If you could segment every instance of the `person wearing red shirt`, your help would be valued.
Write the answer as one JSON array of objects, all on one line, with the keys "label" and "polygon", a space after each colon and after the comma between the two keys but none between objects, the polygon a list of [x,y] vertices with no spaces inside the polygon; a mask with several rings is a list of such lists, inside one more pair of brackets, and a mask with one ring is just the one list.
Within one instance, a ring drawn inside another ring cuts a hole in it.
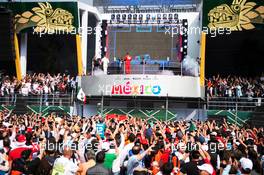
[{"label": "person wearing red shirt", "polygon": [[12,149],[9,153],[9,157],[11,161],[12,159],[12,161],[16,159],[21,158],[21,154],[24,150],[31,149],[29,146],[26,146],[26,139],[25,135],[21,134],[20,134],[16,136],[16,147]]},{"label": "person wearing red shirt", "polygon": [[125,63],[125,73],[127,74],[131,74],[131,65],[132,57],[128,54],[130,53],[127,53],[124,59]]}]

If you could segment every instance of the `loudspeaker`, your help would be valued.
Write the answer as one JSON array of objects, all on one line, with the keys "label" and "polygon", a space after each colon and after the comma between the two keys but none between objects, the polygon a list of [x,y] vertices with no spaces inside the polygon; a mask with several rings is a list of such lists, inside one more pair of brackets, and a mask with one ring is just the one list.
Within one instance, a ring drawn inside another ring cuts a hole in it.
[{"label": "loudspeaker", "polygon": [[181,52],[182,50],[182,57],[181,61],[182,60],[187,56],[188,44],[188,21],[187,19],[183,19],[182,22],[182,28],[181,26],[182,32],[182,44],[181,48],[182,46]]},{"label": "loudspeaker", "polygon": [[225,118],[226,122],[227,120],[227,116],[223,115],[208,115],[208,121],[213,121],[214,119],[216,123],[219,124],[223,123]]},{"label": "loudspeaker", "polygon": [[107,31],[107,27],[108,23],[107,25],[107,20],[103,20],[102,23],[101,39],[101,57],[104,57],[106,53],[107,49],[106,51],[106,39],[108,34]]},{"label": "loudspeaker", "polygon": [[14,60],[15,58],[14,36],[14,24],[12,11],[9,10],[4,8],[0,8],[0,25],[1,23],[0,32],[0,61],[7,61]]}]

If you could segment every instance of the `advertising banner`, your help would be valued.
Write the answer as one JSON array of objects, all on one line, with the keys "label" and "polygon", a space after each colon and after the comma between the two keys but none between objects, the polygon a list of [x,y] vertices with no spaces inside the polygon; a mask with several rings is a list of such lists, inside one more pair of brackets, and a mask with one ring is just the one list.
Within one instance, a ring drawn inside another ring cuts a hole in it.
[{"label": "advertising banner", "polygon": [[100,75],[96,76],[90,76],[82,77],[81,83],[81,87],[87,96],[102,96],[100,95],[109,96],[138,96],[161,97],[179,97],[200,98],[202,93],[201,94],[200,82],[199,77],[176,76],[160,75],[124,75],[126,76],[118,75]]}]

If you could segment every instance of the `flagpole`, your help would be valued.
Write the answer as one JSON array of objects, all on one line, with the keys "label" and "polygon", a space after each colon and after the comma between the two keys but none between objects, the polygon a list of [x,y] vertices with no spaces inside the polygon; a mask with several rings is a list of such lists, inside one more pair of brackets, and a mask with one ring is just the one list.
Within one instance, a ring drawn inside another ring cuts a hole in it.
[{"label": "flagpole", "polygon": [[167,93],[166,102],[166,123],[168,119],[168,95]]},{"label": "flagpole", "polygon": [[81,107],[82,115],[82,119],[84,116],[84,105],[85,104],[81,103]]},{"label": "flagpole", "polygon": [[101,94],[102,95],[101,102],[101,116],[103,116],[103,107],[104,103],[103,105],[104,101],[104,96],[102,91]]}]

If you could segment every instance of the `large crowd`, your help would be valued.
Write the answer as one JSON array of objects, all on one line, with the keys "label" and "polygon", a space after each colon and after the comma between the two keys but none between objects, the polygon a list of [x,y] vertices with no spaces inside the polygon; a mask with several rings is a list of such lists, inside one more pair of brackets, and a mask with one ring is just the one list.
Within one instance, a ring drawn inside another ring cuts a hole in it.
[{"label": "large crowd", "polygon": [[148,121],[144,119],[132,117],[117,118],[113,117],[109,118],[104,118],[99,115],[85,118],[81,118],[77,116],[59,116],[52,114],[45,118],[37,114],[27,114],[20,116],[11,114],[7,111],[1,111],[0,116],[0,175],[8,174],[15,175],[75,175],[145,175],[149,174],[154,175],[178,175],[182,174],[193,175],[229,175],[233,174],[240,175],[250,174],[255,175],[259,175],[263,174],[264,137],[263,128],[238,127],[225,121],[219,125],[214,121],[172,121],[168,122],[156,121]]},{"label": "large crowd", "polygon": [[238,98],[243,97],[252,98],[259,97],[263,97],[264,95],[264,81],[263,77],[258,77],[252,78],[237,76],[229,76],[223,77],[219,75],[215,76],[212,76],[214,77],[207,79],[206,86],[207,92],[207,96],[210,97],[236,97]]},{"label": "large crowd", "polygon": [[4,75],[0,76],[0,96],[13,96],[15,93],[20,94],[24,96],[37,95],[43,94],[62,93],[66,93],[71,92],[76,89],[76,81],[75,77],[71,77],[70,75],[62,74],[52,75],[48,73],[47,74],[39,73],[35,73],[31,75],[27,74],[21,81],[18,81],[16,77],[12,77],[7,75]]}]

